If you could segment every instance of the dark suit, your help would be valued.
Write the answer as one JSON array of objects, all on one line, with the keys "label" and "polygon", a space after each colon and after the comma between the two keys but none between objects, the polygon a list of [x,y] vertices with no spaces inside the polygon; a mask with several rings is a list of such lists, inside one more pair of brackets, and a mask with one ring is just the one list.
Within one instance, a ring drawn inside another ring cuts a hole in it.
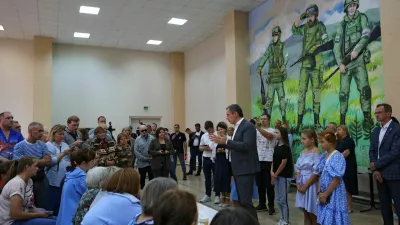
[{"label": "dark suit", "polygon": [[392,200],[393,198],[395,205],[397,214],[400,214],[400,138],[400,125],[392,121],[387,129],[385,134],[380,144],[379,143],[379,135],[382,128],[380,127],[375,128],[371,136],[370,153],[370,162],[375,164],[376,170],[380,171],[383,179],[382,183],[377,182],[377,184],[382,216],[384,221],[384,225],[393,225],[393,213],[391,208]]},{"label": "dark suit", "polygon": [[200,136],[198,139],[198,145],[196,146],[193,145],[195,139],[194,137],[196,133],[196,131],[189,135],[189,139],[190,155],[190,168],[189,172],[197,171],[196,170],[196,158],[197,156],[198,164],[198,169],[197,174],[200,174],[202,169],[202,158],[203,152],[199,150],[200,141],[202,136],[205,133],[202,131],[200,131]]},{"label": "dark suit", "polygon": [[252,200],[252,196],[255,174],[260,171],[259,159],[257,149],[256,133],[256,129],[254,125],[246,120],[243,119],[240,124],[237,128],[234,134],[233,140],[227,140],[227,149],[229,149],[229,153],[231,158],[231,166],[237,189],[239,203],[245,208],[253,215],[257,218],[257,213],[253,205]]},{"label": "dark suit", "polygon": [[168,154],[161,154],[159,151],[164,149],[161,149],[161,145],[158,139],[156,138],[151,141],[148,152],[152,157],[151,163],[151,167],[155,178],[158,177],[169,177],[169,173],[171,168],[171,158],[170,156],[175,153],[172,142],[168,139],[165,139],[165,146],[166,144],[165,150],[169,152]]}]

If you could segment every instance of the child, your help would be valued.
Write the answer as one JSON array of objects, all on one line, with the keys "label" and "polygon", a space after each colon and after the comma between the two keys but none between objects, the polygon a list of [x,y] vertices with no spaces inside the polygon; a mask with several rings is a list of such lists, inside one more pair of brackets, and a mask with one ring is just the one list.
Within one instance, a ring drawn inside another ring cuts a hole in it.
[{"label": "child", "polygon": [[275,130],[275,134],[278,145],[274,149],[273,160],[273,164],[270,171],[273,185],[275,183],[275,192],[277,204],[280,212],[281,217],[278,225],[285,225],[289,224],[289,209],[287,199],[288,188],[287,183],[288,179],[292,178],[294,168],[293,163],[293,159],[290,147],[289,146],[288,133],[287,129],[279,126]]},{"label": "child", "polygon": [[86,182],[86,172],[90,169],[95,165],[95,153],[93,150],[85,149],[73,149],[70,154],[71,167],[69,172],[66,173],[66,176],[62,191],[61,201],[59,213],[57,219],[57,225],[61,225],[66,224],[70,225],[74,216],[79,202],[82,196],[87,189]]},{"label": "child", "polygon": [[346,167],[346,162],[344,156],[339,151],[335,150],[336,142],[336,136],[332,131],[326,130],[318,135],[321,148],[326,151],[321,157],[317,172],[320,176],[319,181],[317,219],[317,223],[321,225],[350,225],[350,220],[348,212],[348,206],[346,196],[346,190],[343,178]]}]

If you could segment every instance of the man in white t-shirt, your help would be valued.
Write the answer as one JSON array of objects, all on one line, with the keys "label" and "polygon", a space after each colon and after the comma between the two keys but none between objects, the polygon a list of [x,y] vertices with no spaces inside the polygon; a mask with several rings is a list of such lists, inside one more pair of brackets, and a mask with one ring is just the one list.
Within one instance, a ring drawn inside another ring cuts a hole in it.
[{"label": "man in white t-shirt", "polygon": [[[274,148],[276,144],[276,140],[274,135],[275,131],[274,129],[270,128],[270,116],[266,114],[263,114],[260,119],[260,121],[254,120],[256,121],[257,135],[257,149],[260,163],[261,171],[256,174],[256,181],[258,189],[259,199],[259,204],[256,208],[257,211],[268,211],[270,216],[271,215],[275,214],[274,203],[275,196],[274,191],[274,187],[271,183],[271,178],[270,171],[272,163],[273,158]],[[266,206],[266,194],[268,197],[268,209]]]},{"label": "man in white t-shirt", "polygon": [[[202,203],[211,201],[212,183],[212,178],[214,175],[215,168],[215,164],[213,160],[213,153],[212,146],[216,145],[215,143],[210,140],[209,136],[210,134],[214,134],[214,127],[212,122],[210,121],[206,121],[204,126],[207,132],[203,135],[202,136],[200,142],[200,149],[203,153],[203,171],[205,179],[205,186],[206,192],[205,196],[199,201]],[[215,204],[219,204],[220,202],[220,193],[215,193]]]}]

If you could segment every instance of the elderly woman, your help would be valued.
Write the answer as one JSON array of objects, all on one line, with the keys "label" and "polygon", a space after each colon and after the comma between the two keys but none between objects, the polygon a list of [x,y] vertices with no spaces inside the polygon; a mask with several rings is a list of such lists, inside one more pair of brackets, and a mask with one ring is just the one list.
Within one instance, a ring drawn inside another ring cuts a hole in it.
[{"label": "elderly woman", "polygon": [[94,138],[90,139],[86,142],[84,146],[87,146],[95,150],[96,154],[97,166],[112,166],[116,165],[116,158],[115,154],[116,146],[114,141],[106,136],[106,131],[103,127],[99,126],[94,131]]},{"label": "elderly woman", "polygon": [[126,133],[120,133],[117,137],[117,143],[115,157],[116,155],[116,166],[123,168],[132,167],[133,165],[133,160],[132,162],[133,156],[132,157],[133,154],[132,149],[129,143],[130,136],[125,134]]},{"label": "elderly woman", "polygon": [[170,156],[174,154],[175,151],[174,151],[172,143],[170,140],[165,138],[165,132],[164,128],[161,127],[156,130],[155,135],[156,138],[151,141],[148,152],[152,157],[151,166],[151,168],[155,177],[169,177],[169,173],[171,168],[171,158]]},{"label": "elderly woman", "polygon": [[153,219],[153,210],[155,203],[161,195],[165,192],[169,190],[178,188],[177,184],[174,180],[167,178],[160,177],[150,181],[144,188],[141,194],[141,201],[142,214],[137,215],[134,220],[132,220],[128,225],[141,225],[154,224]]},{"label": "elderly woman", "polygon": [[74,225],[80,225],[84,217],[89,210],[92,203],[96,196],[104,185],[106,184],[111,176],[121,168],[113,166],[111,167],[96,167],[88,171],[86,178],[86,184],[88,188],[82,196],[80,200],[74,217],[72,221]]},{"label": "elderly woman", "polygon": [[358,189],[357,164],[355,150],[355,143],[353,139],[349,135],[348,129],[345,125],[341,125],[337,127],[336,133],[338,140],[336,147],[337,150],[342,153],[346,161],[346,169],[343,178],[347,192],[346,193],[348,208],[349,213],[353,212],[352,205],[352,195],[358,195]]},{"label": "elderly woman", "polygon": [[134,217],[142,212],[139,200],[137,197],[139,195],[140,187],[140,175],[134,168],[124,168],[113,174],[105,187],[105,193],[103,193],[102,197],[95,202],[93,202],[91,208],[83,218],[82,225],[89,225],[102,224],[115,225],[128,224]]}]

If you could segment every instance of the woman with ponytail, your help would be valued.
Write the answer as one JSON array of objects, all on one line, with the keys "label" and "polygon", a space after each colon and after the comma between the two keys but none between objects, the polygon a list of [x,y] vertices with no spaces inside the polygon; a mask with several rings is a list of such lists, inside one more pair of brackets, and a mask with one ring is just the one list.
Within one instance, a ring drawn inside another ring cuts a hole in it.
[{"label": "woman with ponytail", "polygon": [[0,195],[0,224],[5,225],[55,225],[57,221],[51,218],[52,212],[48,212],[41,209],[37,209],[34,204],[33,183],[31,177],[35,176],[38,170],[37,166],[38,162],[36,158],[28,156],[24,156],[17,161],[13,162],[3,182],[3,189]]},{"label": "woman with ponytail", "polygon": [[57,225],[71,225],[75,213],[79,202],[82,196],[87,189],[86,182],[86,172],[90,169],[95,165],[95,152],[90,149],[82,148],[84,149],[72,149],[70,154],[70,158],[71,166],[66,174],[66,176],[62,191],[61,202],[59,212],[57,219]]}]

